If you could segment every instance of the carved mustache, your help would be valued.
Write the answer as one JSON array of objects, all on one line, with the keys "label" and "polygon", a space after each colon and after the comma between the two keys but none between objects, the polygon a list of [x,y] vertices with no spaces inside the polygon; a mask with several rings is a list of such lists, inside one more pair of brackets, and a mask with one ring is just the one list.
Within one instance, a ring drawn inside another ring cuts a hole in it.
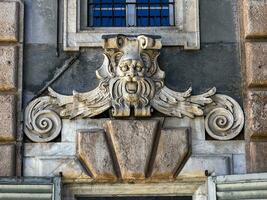
[{"label": "carved mustache", "polygon": [[[153,83],[150,79],[146,79],[138,77],[132,77],[134,78],[128,77],[125,77],[121,78],[115,78],[111,80],[110,88],[111,94],[115,102],[119,103],[119,104],[125,101],[130,101],[127,103],[140,102],[144,105],[147,105],[152,97],[154,96],[154,87]],[[134,102],[129,102],[131,101],[128,99],[130,99]]]}]

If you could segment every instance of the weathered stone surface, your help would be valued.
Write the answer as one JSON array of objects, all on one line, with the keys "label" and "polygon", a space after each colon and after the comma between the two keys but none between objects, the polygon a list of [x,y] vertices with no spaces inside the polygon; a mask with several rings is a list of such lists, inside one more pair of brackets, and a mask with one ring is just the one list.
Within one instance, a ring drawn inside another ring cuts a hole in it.
[{"label": "weathered stone surface", "polygon": [[[0,72],[1,70],[0,77],[0,91],[4,91],[13,90],[16,88],[17,66],[18,59],[17,58],[17,47],[13,46],[0,46]],[[0,4],[1,6],[1,1]]]},{"label": "weathered stone surface", "polygon": [[62,122],[61,141],[63,142],[70,143],[68,142],[75,143],[76,143],[77,134],[77,130],[92,129],[103,129],[103,125],[105,122],[105,121],[109,120],[109,118],[107,119],[104,118],[100,119],[94,119],[88,118],[90,119],[79,119],[73,120],[67,119],[63,119]]},{"label": "weathered stone surface", "polygon": [[247,95],[247,104],[246,109],[247,131],[248,137],[266,137],[267,135],[267,122],[266,124],[267,116],[267,92],[265,91],[249,91]]},{"label": "weathered stone surface", "polygon": [[90,179],[90,178],[75,156],[43,156],[37,157],[39,156],[35,157],[24,157],[23,166],[23,175],[26,176],[44,176],[51,177],[58,176],[61,171],[62,173],[64,178],[67,179],[79,179],[79,178],[83,179],[85,178]]},{"label": "weathered stone surface", "polygon": [[185,163],[186,159],[189,155],[190,149],[190,145],[189,134],[188,129],[184,128],[178,129],[162,129],[159,137],[159,141],[155,155],[155,159],[152,167],[152,175],[151,173],[152,178],[162,179],[166,178],[170,179],[176,177],[177,173],[181,170],[182,163]]},{"label": "weathered stone surface", "polygon": [[267,170],[267,160],[265,159],[267,155],[267,142],[250,142],[249,147],[249,160],[247,160],[248,170],[248,171],[252,173],[266,172]]},{"label": "weathered stone surface", "polygon": [[198,155],[196,154],[191,156],[185,165],[178,177],[181,176],[195,177],[202,176],[200,177],[205,176],[205,170],[206,170],[210,173],[214,173],[217,175],[226,175],[231,173],[230,163],[231,157],[222,155]]},{"label": "weathered stone surface", "polygon": [[234,140],[226,141],[222,142],[222,141],[211,140],[201,141],[193,139],[192,144],[192,153],[195,154],[239,154],[244,154],[245,152],[245,141],[243,140]]},{"label": "weathered stone surface", "polygon": [[105,127],[112,152],[113,152],[114,161],[118,171],[118,175],[123,179],[144,179],[147,171],[153,147],[154,142],[158,128],[159,121],[155,120],[109,120],[105,125]]},{"label": "weathered stone surface", "polygon": [[52,143],[24,143],[24,156],[27,157],[36,157],[41,156],[39,157],[64,156],[75,156],[76,154],[76,147],[75,143],[58,142],[54,142]]},{"label": "weathered stone surface", "polygon": [[[27,21],[27,23],[25,23],[25,30],[27,30],[27,33],[25,35],[25,43],[44,44],[55,44],[56,42],[57,28],[57,20],[55,20],[57,17],[57,2],[53,0],[40,0],[36,1],[28,0],[24,0],[26,6],[27,6],[25,14],[25,17]],[[56,52],[51,52],[54,53]]]},{"label": "weathered stone surface", "polygon": [[[267,51],[267,43],[263,42],[252,42],[254,43],[248,42],[250,43],[246,43],[245,47],[246,55],[246,76],[247,84],[250,86],[267,86],[267,55],[266,57]],[[267,9],[266,11],[266,16],[267,14]]]},{"label": "weathered stone surface", "polygon": [[18,21],[19,13],[19,6],[18,2],[0,2],[0,41],[18,41],[18,33],[19,31],[18,27],[19,19]]},{"label": "weathered stone surface", "polygon": [[232,158],[233,166],[232,164],[233,169],[233,171],[232,169],[233,174],[245,174],[247,172],[246,167],[246,158],[245,154],[234,154]]},{"label": "weathered stone surface", "polygon": [[256,37],[267,37],[267,4],[266,0],[245,0],[243,1],[244,5],[244,19],[245,31],[245,35],[247,38]]},{"label": "weathered stone surface", "polygon": [[0,176],[14,176],[15,174],[15,145],[9,144],[2,144],[4,145],[0,145]]},{"label": "weathered stone surface", "polygon": [[97,180],[102,179],[116,180],[117,179],[109,149],[105,135],[105,133],[103,129],[93,129],[89,130],[86,130],[78,131],[77,142],[77,155],[79,159],[88,172],[91,177]]},{"label": "weathered stone surface", "polygon": [[16,122],[15,111],[15,99],[14,95],[0,95],[0,141],[7,141],[14,140],[15,138],[16,131],[15,126]]}]

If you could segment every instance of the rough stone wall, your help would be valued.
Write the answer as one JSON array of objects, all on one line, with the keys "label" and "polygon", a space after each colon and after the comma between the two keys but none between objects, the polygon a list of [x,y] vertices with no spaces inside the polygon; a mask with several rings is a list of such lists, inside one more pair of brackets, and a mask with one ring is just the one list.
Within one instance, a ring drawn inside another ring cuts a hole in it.
[{"label": "rough stone wall", "polygon": [[267,172],[267,163],[265,158],[267,155],[267,124],[266,122],[267,94],[266,90],[267,86],[267,23],[267,0],[243,0],[241,3],[243,22],[242,20],[243,25],[241,28],[241,38],[243,49],[242,57],[244,77],[244,88],[246,123],[245,135],[247,143],[247,168],[249,172]]},{"label": "rough stone wall", "polygon": [[20,145],[21,135],[18,130],[19,124],[19,110],[21,99],[22,56],[23,28],[23,5],[20,1],[14,0],[5,0],[0,2],[0,176],[9,176],[20,175]]}]

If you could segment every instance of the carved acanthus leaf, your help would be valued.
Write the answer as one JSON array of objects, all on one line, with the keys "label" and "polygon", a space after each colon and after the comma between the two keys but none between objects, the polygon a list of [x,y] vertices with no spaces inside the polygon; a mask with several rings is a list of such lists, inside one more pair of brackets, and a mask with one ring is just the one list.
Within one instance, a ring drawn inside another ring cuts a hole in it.
[{"label": "carved acanthus leaf", "polygon": [[211,97],[215,94],[217,88],[213,88],[204,94],[192,96],[191,94],[192,90],[190,87],[186,92],[176,92],[164,86],[155,96],[152,100],[151,102],[153,107],[160,112],[170,116],[182,117],[185,116],[192,118],[196,116],[202,116],[203,114],[203,106],[204,106],[213,102],[212,101]]},{"label": "carved acanthus leaf", "polygon": [[61,117],[70,118],[70,119],[75,118],[79,116],[83,118],[90,117],[100,114],[111,107],[111,100],[109,92],[108,87],[105,82],[101,82],[97,88],[91,91],[83,93],[81,93],[74,91],[72,96],[64,95],[59,94],[50,88],[49,89],[49,94],[53,97],[57,99],[57,102],[60,107],[62,107],[60,114]]}]

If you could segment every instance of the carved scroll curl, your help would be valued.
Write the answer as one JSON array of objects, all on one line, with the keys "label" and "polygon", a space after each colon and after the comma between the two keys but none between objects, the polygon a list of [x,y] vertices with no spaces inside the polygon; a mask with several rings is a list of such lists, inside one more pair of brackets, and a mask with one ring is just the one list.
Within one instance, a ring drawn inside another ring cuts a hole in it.
[{"label": "carved scroll curl", "polygon": [[25,118],[24,131],[28,138],[35,142],[47,142],[52,140],[56,138],[59,134],[61,130],[62,125],[61,124],[61,119],[56,111],[57,109],[58,111],[57,105],[54,99],[50,97],[46,96],[45,97],[41,97],[36,99],[30,103],[27,107],[25,111]]},{"label": "carved scroll curl", "polygon": [[219,140],[228,140],[232,139],[238,135],[241,131],[243,127],[244,123],[244,115],[242,110],[238,103],[235,100],[228,96],[219,94],[217,94],[212,97],[213,101],[213,103],[209,105],[205,108],[205,128],[208,134],[213,138]]}]

